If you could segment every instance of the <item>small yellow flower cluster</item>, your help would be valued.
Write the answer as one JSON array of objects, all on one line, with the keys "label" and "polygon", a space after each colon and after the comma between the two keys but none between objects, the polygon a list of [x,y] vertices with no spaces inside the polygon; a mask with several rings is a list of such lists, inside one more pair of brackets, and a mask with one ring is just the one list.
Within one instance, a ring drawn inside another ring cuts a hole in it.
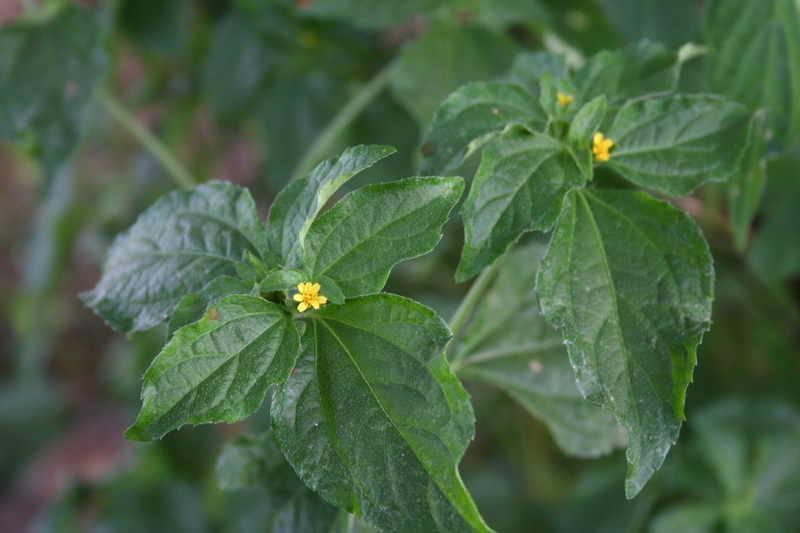
[{"label": "small yellow flower cluster", "polygon": [[602,133],[596,132],[593,138],[593,145],[592,150],[596,161],[601,162],[607,162],[610,158],[610,150],[614,143],[611,139],[606,139]]},{"label": "small yellow flower cluster", "polygon": [[299,293],[294,295],[294,300],[300,302],[297,308],[299,312],[303,312],[310,307],[317,309],[328,302],[327,298],[319,294],[320,287],[322,286],[318,283],[307,282],[298,284],[298,289]]},{"label": "small yellow flower cluster", "polygon": [[563,94],[563,93],[558,92],[557,95],[557,99],[559,104],[563,107],[565,107],[571,103],[573,99],[573,96]]}]

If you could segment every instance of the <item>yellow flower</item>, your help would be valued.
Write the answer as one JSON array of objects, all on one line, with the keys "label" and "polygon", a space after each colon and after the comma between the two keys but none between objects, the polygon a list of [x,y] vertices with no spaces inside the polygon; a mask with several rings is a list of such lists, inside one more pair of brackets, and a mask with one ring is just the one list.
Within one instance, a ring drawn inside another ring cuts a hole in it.
[{"label": "yellow flower", "polygon": [[328,301],[326,297],[319,294],[321,286],[319,283],[313,283],[307,282],[298,284],[298,289],[299,293],[294,295],[294,300],[300,302],[297,308],[299,312],[303,312],[310,307],[318,309]]},{"label": "yellow flower", "polygon": [[573,99],[573,96],[563,94],[563,93],[558,92],[557,95],[557,99],[559,104],[563,107],[565,107],[570,104]]},{"label": "yellow flower", "polygon": [[609,150],[615,143],[610,139],[605,139],[603,134],[599,132],[596,132],[593,138],[593,146],[592,150],[596,161],[601,162],[607,162],[610,158]]}]

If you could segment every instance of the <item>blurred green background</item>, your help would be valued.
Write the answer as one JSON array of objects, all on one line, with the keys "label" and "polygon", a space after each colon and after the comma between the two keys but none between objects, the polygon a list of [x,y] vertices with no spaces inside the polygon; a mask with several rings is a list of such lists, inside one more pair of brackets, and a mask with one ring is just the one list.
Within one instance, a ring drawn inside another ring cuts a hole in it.
[{"label": "blurred green background", "polygon": [[[165,329],[125,337],[113,333],[76,295],[95,286],[106,248],[148,205],[186,178],[228,180],[251,189],[264,219],[275,193],[294,175],[354,144],[390,144],[399,152],[353,180],[346,189],[415,175],[422,135],[440,101],[465,82],[503,77],[521,52],[540,50],[566,54],[572,65],[601,49],[613,50],[647,37],[675,49],[689,41],[708,46],[708,53],[684,64],[681,92],[720,91],[756,109],[764,105],[774,77],[781,97],[794,98],[784,122],[795,122],[800,108],[800,25],[794,0],[116,0],[1,0],[0,5],[0,281],[0,530],[4,532],[274,532],[272,498],[262,489],[224,491],[218,488],[214,467],[222,445],[240,434],[255,434],[269,427],[267,407],[240,424],[183,428],[152,444],[127,442],[121,437],[140,407],[141,374],[165,341]],[[767,159],[754,158],[756,217],[733,238],[731,185],[714,183],[679,201],[702,225],[714,253],[717,276],[713,325],[699,349],[697,370],[687,398],[687,423],[663,467],[636,499],[624,499],[625,452],[596,460],[573,460],[559,451],[546,427],[502,393],[467,381],[477,416],[477,434],[462,463],[461,473],[487,522],[499,532],[800,532],[800,145],[787,134],[778,143],[767,141]],[[414,298],[449,316],[468,287],[453,282],[462,236],[457,216],[434,253],[397,266],[386,290]],[[748,24],[727,28],[708,21],[713,10],[720,21],[731,11],[745,12]],[[726,79],[713,64],[729,52],[743,61]]]}]

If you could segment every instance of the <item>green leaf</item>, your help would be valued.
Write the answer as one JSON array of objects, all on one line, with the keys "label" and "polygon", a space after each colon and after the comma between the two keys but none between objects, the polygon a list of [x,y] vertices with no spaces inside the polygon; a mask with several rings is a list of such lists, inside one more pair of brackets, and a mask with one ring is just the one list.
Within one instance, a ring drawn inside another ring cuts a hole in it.
[{"label": "green leaf", "polygon": [[208,306],[232,294],[250,294],[252,287],[241,280],[227,276],[221,276],[211,281],[197,294],[191,294],[182,298],[170,317],[167,338],[171,338],[176,331],[189,324],[196,322],[202,318]]},{"label": "green leaf", "polygon": [[735,247],[742,252],[747,246],[751,222],[755,216],[759,206],[766,178],[766,161],[764,157],[765,144],[764,119],[758,115],[754,117],[748,146],[744,154],[740,167],[729,180],[727,190],[728,202]]},{"label": "green leaf", "polygon": [[246,260],[246,252],[260,253],[265,241],[264,229],[248,191],[228,183],[212,182],[184,191],[174,191],[160,199],[141,215],[130,229],[116,238],[108,253],[100,282],[94,290],[82,295],[83,300],[112,327],[123,332],[143,331],[157,325],[169,316],[183,296],[197,292],[217,276],[236,275],[235,263]]},{"label": "green leaf", "polygon": [[308,175],[291,183],[278,194],[270,210],[267,236],[269,249],[280,259],[282,265],[288,268],[299,266],[306,234],[312,222],[328,200],[343,184],[355,175],[396,151],[393,147],[372,145],[370,146],[358,146],[345,150],[341,156],[328,159],[319,165]]},{"label": "green leaf", "polygon": [[548,231],[560,213],[564,196],[569,190],[584,185],[585,179],[566,147],[549,136],[531,133],[522,128],[515,128],[505,133],[490,144],[485,151],[468,197],[462,210],[465,228],[465,243],[455,280],[462,282],[474,276],[504,253],[523,233],[534,230]]},{"label": "green leaf", "polygon": [[592,137],[598,130],[605,116],[606,108],[606,97],[602,95],[585,104],[577,113],[570,124],[568,135],[568,140],[571,145],[578,149],[584,149],[589,147],[592,143]]},{"label": "green leaf", "polygon": [[225,490],[252,489],[263,486],[269,494],[294,494],[302,485],[280,450],[273,433],[269,430],[255,437],[243,436],[225,444],[220,454],[215,467],[216,475],[219,486]]},{"label": "green leaf", "polygon": [[681,65],[677,54],[662,45],[643,40],[639,43],[614,52],[603,51],[591,57],[575,74],[573,80],[579,91],[579,100],[585,103],[601,95],[605,95],[610,105],[619,105],[627,100],[655,94],[672,92],[677,87]]},{"label": "green leaf", "polygon": [[260,282],[258,289],[262,292],[270,292],[296,289],[299,284],[309,281],[306,274],[300,270],[292,269],[282,269],[271,273]]},{"label": "green leaf", "polygon": [[606,137],[612,139],[616,148],[612,153],[608,165],[629,180],[639,185],[673,196],[681,196],[689,193],[705,182],[725,180],[735,172],[747,146],[750,134],[751,113],[743,106],[714,95],[694,95],[690,96],[678,96],[634,102],[627,105],[618,113]]},{"label": "green leaf", "polygon": [[686,391],[696,360],[696,347],[710,323],[714,275],[710,252],[699,228],[691,218],[670,205],[638,192],[602,190],[583,190],[570,192],[537,279],[537,290],[543,316],[554,327],[561,328],[581,391],[586,398],[610,410],[627,431],[629,443],[626,495],[633,498],[662,463],[680,428]]},{"label": "green leaf", "polygon": [[625,433],[610,413],[586,401],[578,389],[561,335],[542,321],[534,289],[539,262],[547,248],[535,243],[513,251],[505,260],[490,290],[483,296],[472,320],[466,327],[452,365],[458,375],[491,384],[506,392],[532,414],[548,425],[559,448],[567,454],[585,457],[594,457],[610,453],[614,448],[626,445]]},{"label": "green leaf", "polygon": [[599,129],[606,114],[606,97],[601,95],[586,104],[577,112],[570,125],[568,133],[568,141],[572,149],[573,156],[584,177],[588,180],[593,179],[593,154],[591,148],[593,136]]},{"label": "green leaf", "polygon": [[473,417],[467,394],[445,360],[443,350],[451,336],[445,324],[431,310],[415,302],[390,294],[376,294],[347,301],[343,306],[326,306],[309,319],[302,340],[302,351],[294,372],[276,393],[272,404],[273,428],[284,452],[302,480],[332,503],[387,532],[431,531],[444,532],[488,531],[455,469],[473,433]]},{"label": "green leaf", "polygon": [[347,195],[332,208],[313,222],[306,237],[305,254],[305,269],[313,282],[325,275],[337,284],[346,298],[378,292],[382,289],[393,266],[398,262],[425,254],[434,248],[441,238],[441,227],[447,219],[450,211],[461,196],[464,187],[462,178],[427,177],[423,178],[411,178],[393,183],[369,185]]},{"label": "green leaf", "polygon": [[713,0],[708,7],[706,21],[706,35],[711,51],[709,59],[710,88],[752,108],[766,107],[770,112],[767,128],[772,130],[785,147],[790,145],[800,133],[800,17],[795,0]]},{"label": "green leaf", "polygon": [[480,27],[466,27],[451,21],[438,20],[431,23],[426,33],[412,42],[402,51],[397,68],[392,72],[391,89],[398,102],[402,103],[423,129],[429,124],[438,107],[447,96],[461,86],[472,81],[491,79],[504,73],[511,65],[516,49],[512,41],[501,34],[497,34]]},{"label": "green leaf", "polygon": [[160,439],[164,434],[185,424],[196,424],[238,421],[252,414],[261,404],[270,385],[281,383],[288,377],[299,350],[298,333],[288,314],[275,304],[251,295],[231,295],[211,306],[201,320],[177,331],[145,373],[142,394],[144,404],[135,424],[124,433],[127,438],[141,441]]},{"label": "green leaf", "polygon": [[543,51],[520,53],[515,59],[507,76],[508,80],[527,89],[535,98],[539,98],[540,80],[544,72],[548,72],[556,83],[560,80],[567,78],[569,73],[565,56]]},{"label": "green leaf", "polygon": [[[524,123],[534,130],[543,131],[547,122],[547,117],[536,99],[528,92],[516,84],[496,82],[473,82],[462,87],[447,97],[437,110],[425,136],[421,152],[423,156],[419,170],[421,174],[438,174],[450,169],[457,168],[468,155],[490,140],[493,133],[498,133],[510,123]],[[476,146],[472,144],[476,139],[480,144]]]},{"label": "green leaf", "polygon": [[61,164],[69,157],[82,135],[93,93],[105,70],[106,62],[100,43],[100,29],[94,16],[76,8],[66,7],[47,20],[13,22],[0,27],[0,136],[18,145],[42,163],[46,179],[50,179]]}]

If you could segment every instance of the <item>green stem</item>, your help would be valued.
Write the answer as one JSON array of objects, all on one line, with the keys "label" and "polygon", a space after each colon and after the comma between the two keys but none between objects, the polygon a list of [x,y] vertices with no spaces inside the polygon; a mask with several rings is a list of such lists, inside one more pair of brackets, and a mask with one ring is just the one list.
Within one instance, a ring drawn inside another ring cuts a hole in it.
[{"label": "green stem", "polygon": [[290,181],[302,178],[313,170],[315,166],[327,156],[335,143],[348,127],[379,94],[386,88],[397,65],[397,60],[393,60],[385,66],[366,84],[353,96],[319,135],[298,164],[292,176]]},{"label": "green stem", "polygon": [[188,171],[164,143],[140,123],[135,116],[125,109],[115,97],[104,89],[99,89],[96,94],[97,98],[107,111],[134,137],[140,142],[143,146],[161,165],[180,187],[185,188],[193,187],[198,184]]},{"label": "green stem", "polygon": [[[453,334],[453,341],[449,345],[454,347],[456,339],[461,336],[462,330],[477,304],[492,281],[497,271],[503,262],[507,254],[505,254],[494,262],[489,268],[484,269],[470,288],[449,322],[449,326]],[[457,365],[467,352],[461,351],[452,360],[451,365]]]}]

